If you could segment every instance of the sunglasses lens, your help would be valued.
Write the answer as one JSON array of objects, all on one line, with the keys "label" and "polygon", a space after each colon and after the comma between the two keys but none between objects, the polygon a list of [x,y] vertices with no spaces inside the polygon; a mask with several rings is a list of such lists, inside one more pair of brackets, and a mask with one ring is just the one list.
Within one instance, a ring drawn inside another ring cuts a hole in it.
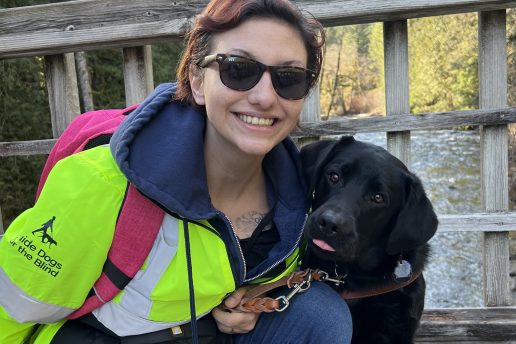
[{"label": "sunglasses lens", "polygon": [[229,56],[224,59],[219,68],[221,80],[227,87],[236,90],[246,91],[254,87],[260,79],[263,73],[264,69],[260,64],[255,61],[241,57],[233,56]]},{"label": "sunglasses lens", "polygon": [[273,84],[276,91],[281,97],[288,99],[300,99],[306,96],[310,87],[312,79],[312,74],[311,72],[301,68],[291,67],[274,67],[273,80]]},{"label": "sunglasses lens", "polygon": [[278,66],[268,67],[258,62],[248,58],[238,56],[224,55],[218,55],[222,59],[216,60],[219,64],[219,72],[222,83],[233,90],[246,91],[254,87],[260,80],[265,70],[269,68],[272,74],[272,81],[274,88],[278,95],[286,99],[292,99],[297,100],[305,97],[310,89],[314,76],[313,72],[300,67],[286,66]]}]

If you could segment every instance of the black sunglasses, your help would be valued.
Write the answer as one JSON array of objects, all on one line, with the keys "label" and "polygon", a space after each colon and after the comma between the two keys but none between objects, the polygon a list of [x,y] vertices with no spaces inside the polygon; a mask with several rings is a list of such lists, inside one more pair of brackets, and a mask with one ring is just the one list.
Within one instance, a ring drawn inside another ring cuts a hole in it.
[{"label": "black sunglasses", "polygon": [[213,54],[205,57],[198,66],[203,68],[214,62],[219,63],[219,73],[222,83],[229,88],[234,90],[245,91],[252,89],[259,81],[266,70],[270,73],[273,86],[277,94],[281,97],[287,99],[295,100],[304,98],[308,93],[316,75],[313,71],[303,68],[295,66],[269,66],[249,58],[235,55],[221,54]]}]

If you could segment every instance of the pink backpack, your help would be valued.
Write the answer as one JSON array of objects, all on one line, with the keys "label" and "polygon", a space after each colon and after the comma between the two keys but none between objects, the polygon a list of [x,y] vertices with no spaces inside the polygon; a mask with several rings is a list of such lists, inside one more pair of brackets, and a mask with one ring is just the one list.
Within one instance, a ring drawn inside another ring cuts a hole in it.
[{"label": "pink backpack", "polygon": [[[164,211],[158,206],[139,192],[133,185],[129,184],[124,202],[117,220],[114,237],[102,273],[95,283],[92,291],[80,308],[67,317],[74,319],[86,314],[112,299],[129,283],[142,266],[152,247],[164,217]],[[63,132],[52,149],[44,166],[38,187],[37,196],[38,198],[50,171],[58,161],[72,154],[107,143],[113,133],[119,125],[138,105],[134,105],[124,109],[99,110],[87,112],[76,117]]]}]

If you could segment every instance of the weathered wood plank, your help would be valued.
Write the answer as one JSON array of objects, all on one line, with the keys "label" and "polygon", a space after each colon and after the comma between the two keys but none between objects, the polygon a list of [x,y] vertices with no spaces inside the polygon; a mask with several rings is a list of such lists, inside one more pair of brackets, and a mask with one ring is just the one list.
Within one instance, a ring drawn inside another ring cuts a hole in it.
[{"label": "weathered wood plank", "polygon": [[[384,22],[384,56],[386,111],[387,117],[391,117],[395,118],[402,114],[410,112],[409,95],[408,54],[408,29],[406,20],[391,22]],[[397,132],[387,132],[387,148],[391,153],[402,161],[408,166],[410,166],[411,153],[410,131],[399,131]]]},{"label": "weathered wood plank", "polygon": [[[394,117],[378,116],[367,118],[350,118],[344,117],[321,122],[316,121],[305,123],[300,123],[299,128],[293,132],[293,137],[329,136],[338,135],[351,135],[362,132],[374,132],[434,129],[439,129],[469,125],[516,123],[516,107],[513,108],[476,110],[434,113],[428,113],[413,115],[404,114]],[[5,156],[41,154],[47,154],[56,140],[34,140],[35,141],[0,142],[0,157]]]},{"label": "weathered wood plank", "polygon": [[194,15],[198,13],[207,2],[187,0],[177,1],[159,0],[155,1],[145,0],[130,1],[124,0],[79,0],[43,5],[0,10],[0,58],[53,54],[74,51],[139,46],[165,42],[182,37],[186,32]]},{"label": "weathered wood plank", "polygon": [[[321,122],[320,111],[320,86],[321,85],[317,84],[305,100],[303,108],[300,117],[300,123],[309,122]],[[296,142],[300,148],[301,147],[307,144],[318,140],[319,137],[314,136],[312,137],[299,137]]]},{"label": "weathered wood plank", "polygon": [[80,113],[79,99],[74,54],[68,53],[66,54],[45,56],[45,74],[49,101],[52,124],[53,136],[58,137],[75,116]]},{"label": "weathered wood plank", "polygon": [[125,48],[123,51],[124,61],[123,65],[126,105],[129,106],[143,101],[148,94],[152,91],[154,87],[152,67],[152,63],[151,46],[143,46],[141,47],[137,47]]},{"label": "weathered wood plank", "polygon": [[201,10],[208,1],[204,0],[181,0],[177,1],[161,0],[82,0],[78,1],[67,1],[59,3],[10,8],[0,10],[0,34],[5,35],[34,32],[62,32],[66,30],[76,30],[99,29],[107,32],[113,27],[136,25],[148,23],[160,23],[191,18]]},{"label": "weathered wood plank", "polygon": [[490,342],[496,341],[506,343],[516,343],[516,307],[496,307],[487,309],[483,308],[425,309],[420,327],[417,332],[417,343],[444,342],[454,343],[463,342],[470,342],[477,343],[481,341]]},{"label": "weathered wood plank", "polygon": [[19,141],[9,142],[0,142],[0,157],[11,156],[22,156],[31,155],[48,154],[54,145],[57,139],[44,139],[42,140]]},{"label": "weathered wood plank", "polygon": [[[180,38],[186,31],[193,16],[199,12],[208,0],[185,0],[179,1],[157,0],[80,0],[44,5],[0,10],[0,58],[55,54],[67,52],[119,47],[126,47],[153,44]],[[345,0],[298,0],[297,2],[302,9],[311,13],[327,26],[331,26],[382,21],[390,21],[410,18],[516,7],[516,1],[488,0],[398,0],[391,1],[377,0],[366,1]]]},{"label": "weathered wood plank", "polygon": [[[493,11],[479,13],[479,58],[480,108],[493,108],[507,106],[507,68],[505,43],[506,39],[506,11]],[[480,143],[481,153],[481,200],[483,209],[487,211],[507,211],[508,205],[508,138],[506,125],[482,126]],[[510,289],[510,278],[509,241],[507,232],[484,234],[483,268],[484,301],[486,306],[495,306],[510,305],[512,301]]]},{"label": "weathered wood plank", "polygon": [[325,121],[308,123],[302,122],[292,135],[296,137],[300,136],[349,135],[362,132],[391,132],[412,130],[438,129],[458,127],[468,125],[485,125],[506,124],[516,122],[516,107],[514,108],[490,109],[429,113],[423,113],[415,115],[406,114],[402,114],[395,116],[377,116],[362,118],[341,117]]},{"label": "weathered wood plank", "polygon": [[452,215],[443,214],[438,216],[439,223],[438,232],[493,232],[516,231],[516,212],[498,212],[496,213],[475,213]]},{"label": "weathered wood plank", "polygon": [[443,0],[370,0],[366,1],[348,0],[295,0],[303,10],[310,12],[326,26],[334,26],[365,23],[376,22],[395,21],[413,18],[470,12],[484,11],[508,8],[516,6],[516,1],[485,1],[481,0],[467,1]]}]

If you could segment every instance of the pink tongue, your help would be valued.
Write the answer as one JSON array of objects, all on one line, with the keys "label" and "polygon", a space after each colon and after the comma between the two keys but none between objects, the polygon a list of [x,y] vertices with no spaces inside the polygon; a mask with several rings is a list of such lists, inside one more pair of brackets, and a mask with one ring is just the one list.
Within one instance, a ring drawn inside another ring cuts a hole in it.
[{"label": "pink tongue", "polygon": [[324,250],[335,252],[336,250],[331,246],[324,241],[317,239],[312,239],[313,243],[317,246]]}]

